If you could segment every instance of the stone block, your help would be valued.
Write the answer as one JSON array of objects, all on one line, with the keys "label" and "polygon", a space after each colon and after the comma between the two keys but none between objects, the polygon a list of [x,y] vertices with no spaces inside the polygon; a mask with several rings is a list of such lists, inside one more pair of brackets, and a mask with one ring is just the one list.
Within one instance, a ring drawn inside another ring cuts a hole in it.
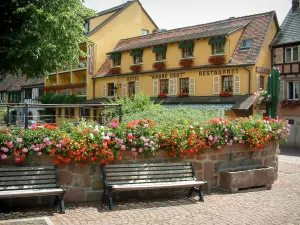
[{"label": "stone block", "polygon": [[216,155],[210,155],[209,154],[208,159],[212,161],[216,161],[218,158],[218,156]]},{"label": "stone block", "polygon": [[90,187],[91,183],[91,180],[89,176],[87,175],[77,175],[73,177],[73,186],[75,187],[79,186],[77,187]]},{"label": "stone block", "polygon": [[196,171],[204,169],[203,168],[202,163],[200,162],[194,162],[194,168]]},{"label": "stone block", "polygon": [[59,163],[58,166],[58,170],[61,171],[65,171],[67,168],[67,164]]},{"label": "stone block", "polygon": [[131,151],[127,150],[126,151],[122,151],[121,154],[122,159],[125,160],[133,160],[134,158],[134,156],[133,156]]},{"label": "stone block", "polygon": [[94,178],[92,182],[92,190],[103,190],[104,188],[104,186],[103,179],[99,177],[95,178]]},{"label": "stone block", "polygon": [[230,159],[230,153],[225,153],[227,154],[219,154],[218,156],[218,160],[221,161],[229,161]]},{"label": "stone block", "polygon": [[97,165],[93,164],[91,164],[89,174],[91,176],[95,175],[97,171],[98,167]]},{"label": "stone block", "polygon": [[103,195],[103,191],[87,191],[86,193],[86,197],[85,201],[99,201],[101,200]]},{"label": "stone block", "polygon": [[237,152],[234,154],[234,158],[238,158],[238,159],[242,158],[246,158],[247,156],[247,152]]},{"label": "stone block", "polygon": [[204,162],[204,179],[206,180],[210,180],[214,179],[214,167],[212,162]]},{"label": "stone block", "polygon": [[66,171],[60,171],[58,172],[59,184],[62,186],[67,186],[72,184],[73,182],[73,175],[70,173]]},{"label": "stone block", "polygon": [[273,156],[269,157],[268,157],[264,159],[264,165],[267,166],[274,166],[274,163],[276,163],[275,157]]},{"label": "stone block", "polygon": [[198,155],[200,156],[195,156],[196,161],[197,160],[199,160],[203,161],[207,159],[207,155]]},{"label": "stone block", "polygon": [[197,170],[196,175],[197,180],[203,180],[203,171],[198,171]]},{"label": "stone block", "polygon": [[84,202],[85,200],[86,189],[84,188],[69,188],[67,192],[64,197],[65,202],[68,203],[80,202]]},{"label": "stone block", "polygon": [[78,165],[76,165],[68,164],[67,171],[75,174],[82,175],[88,175],[90,171],[90,166],[89,164],[87,165],[82,166]]}]

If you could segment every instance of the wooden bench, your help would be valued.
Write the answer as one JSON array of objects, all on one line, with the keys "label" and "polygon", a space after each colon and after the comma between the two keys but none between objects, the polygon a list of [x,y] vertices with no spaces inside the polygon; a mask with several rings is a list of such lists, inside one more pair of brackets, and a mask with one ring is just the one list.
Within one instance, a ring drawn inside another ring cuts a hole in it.
[{"label": "wooden bench", "polygon": [[177,163],[162,163],[140,164],[116,164],[103,166],[103,177],[105,189],[103,196],[103,202],[107,199],[109,200],[109,208],[113,210],[114,206],[112,195],[113,192],[124,191],[154,189],[171,188],[183,188],[190,187],[189,196],[195,191],[199,193],[199,200],[204,201],[202,190],[202,186],[208,182],[204,181],[196,181],[194,169],[192,162],[179,162]]},{"label": "wooden bench", "polygon": [[63,197],[65,193],[65,190],[59,187],[57,166],[28,167],[0,166],[0,199],[5,198],[33,197],[34,196],[56,196],[55,204],[59,202],[60,206],[60,210],[64,213],[65,210]]}]

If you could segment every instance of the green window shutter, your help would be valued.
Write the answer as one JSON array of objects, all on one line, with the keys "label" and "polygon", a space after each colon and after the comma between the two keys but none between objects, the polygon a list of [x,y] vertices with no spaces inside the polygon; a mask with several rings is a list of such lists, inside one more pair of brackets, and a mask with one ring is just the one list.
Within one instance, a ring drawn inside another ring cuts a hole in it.
[{"label": "green window shutter", "polygon": [[114,53],[110,55],[110,59],[120,59],[121,57],[121,53]]},{"label": "green window shutter", "polygon": [[162,46],[160,47],[153,47],[153,53],[160,52],[166,52],[167,50],[167,46]]},{"label": "green window shutter", "polygon": [[130,54],[130,56],[135,56],[142,55],[143,51],[142,49],[138,49],[136,50],[132,50]]},{"label": "green window shutter", "polygon": [[179,49],[186,48],[193,48],[194,46],[194,42],[183,42],[179,44],[178,47]]},{"label": "green window shutter", "polygon": [[222,43],[220,44],[225,43],[226,43],[226,38],[224,37],[219,37],[217,38],[213,38],[209,40],[209,44],[212,45],[213,44],[217,44]]}]

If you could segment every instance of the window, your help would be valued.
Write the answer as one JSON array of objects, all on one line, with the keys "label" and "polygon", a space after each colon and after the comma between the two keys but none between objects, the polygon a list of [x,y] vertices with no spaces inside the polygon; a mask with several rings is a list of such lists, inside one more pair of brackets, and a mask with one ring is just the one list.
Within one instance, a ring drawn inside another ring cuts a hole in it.
[{"label": "window", "polygon": [[5,102],[5,94],[6,93],[2,92],[0,94],[0,102],[3,103]]},{"label": "window", "polygon": [[285,61],[288,62],[293,62],[298,61],[298,47],[293,47],[289,48],[286,48],[285,57]]},{"label": "window", "polygon": [[75,112],[74,114],[74,108],[65,108],[65,117],[71,118],[74,117]]},{"label": "window", "polygon": [[57,113],[58,117],[61,117],[62,113],[62,109],[61,108],[57,108]]},{"label": "window", "polygon": [[251,48],[252,42],[252,40],[250,39],[245,39],[244,41],[243,39],[240,49],[242,49],[242,50]]},{"label": "window", "polygon": [[116,67],[121,65],[121,58],[114,58],[113,61],[113,66]]},{"label": "window", "polygon": [[166,52],[157,52],[156,55],[156,61],[161,61],[166,60]]},{"label": "window", "polygon": [[114,83],[108,83],[108,95],[106,96],[114,96],[115,94]]},{"label": "window", "polygon": [[168,94],[169,82],[169,80],[167,79],[163,79],[161,80],[160,81],[160,94]]},{"label": "window", "polygon": [[44,92],[43,88],[39,88],[38,91],[38,96],[41,97],[44,93]]},{"label": "window", "polygon": [[222,91],[225,92],[233,92],[233,76],[223,76],[222,79],[222,85],[223,83]]},{"label": "window", "polygon": [[86,118],[84,119],[89,119],[90,117],[90,109],[88,108],[81,108],[81,117]]},{"label": "window", "polygon": [[32,99],[32,89],[31,88],[29,89],[25,89],[25,99]]},{"label": "window", "polygon": [[291,82],[287,82],[288,87],[287,90],[288,91],[287,95],[289,100],[299,100],[300,83],[300,82],[293,81]]},{"label": "window", "polygon": [[264,90],[265,89],[264,86],[264,76],[260,76],[260,89]]},{"label": "window", "polygon": [[89,32],[89,22],[85,22],[84,25],[84,29],[86,33]]},{"label": "window", "polygon": [[183,58],[189,58],[194,57],[193,51],[194,53],[194,48],[182,48],[183,54]]},{"label": "window", "polygon": [[149,31],[147,30],[142,29],[142,35],[148,35],[149,33]]},{"label": "window", "polygon": [[128,94],[129,96],[133,96],[135,93],[135,82],[128,82]]},{"label": "window", "polygon": [[294,125],[294,119],[287,119],[289,125]]},{"label": "window", "polygon": [[215,55],[223,55],[225,52],[225,43],[215,43],[217,44],[212,44],[212,54]]},{"label": "window", "polygon": [[183,78],[181,79],[180,80],[180,93],[187,93],[188,95],[189,91],[189,78]]},{"label": "window", "polygon": [[142,55],[135,55],[134,58],[134,64],[141,64],[143,61]]}]

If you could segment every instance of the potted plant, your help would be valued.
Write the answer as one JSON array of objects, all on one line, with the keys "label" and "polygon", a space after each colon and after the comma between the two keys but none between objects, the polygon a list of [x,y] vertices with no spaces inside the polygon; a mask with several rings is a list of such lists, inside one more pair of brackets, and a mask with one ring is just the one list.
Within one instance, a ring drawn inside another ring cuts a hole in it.
[{"label": "potted plant", "polygon": [[295,107],[300,106],[300,101],[298,100],[283,100],[281,104],[282,106],[282,108],[297,108]]},{"label": "potted plant", "polygon": [[159,99],[160,98],[165,98],[169,96],[165,93],[160,93],[162,94],[158,94]]},{"label": "potted plant", "polygon": [[153,63],[152,67],[154,68],[152,69],[160,70],[164,70],[165,68],[166,67],[164,62],[156,62],[154,63]]},{"label": "potted plant", "polygon": [[192,66],[193,62],[193,59],[181,59],[179,63],[180,66],[184,67],[188,67]]},{"label": "potted plant", "polygon": [[233,93],[228,91],[223,91],[225,92],[221,92],[220,95],[219,93],[220,97],[229,97],[233,96]]},{"label": "potted plant", "polygon": [[225,62],[225,56],[221,55],[217,56],[210,56],[208,62],[209,60],[209,63],[216,65],[224,64]]},{"label": "potted plant", "polygon": [[131,65],[130,68],[131,71],[136,73],[141,71],[142,66],[140,65]]},{"label": "potted plant", "polygon": [[254,94],[254,95],[256,99],[255,98],[255,102],[254,104],[256,109],[263,109],[265,108],[267,103],[271,102],[271,97],[272,96],[268,95],[267,91],[263,90],[262,90],[260,91],[259,91],[255,93]]},{"label": "potted plant", "polygon": [[120,67],[116,67],[114,68],[110,68],[110,74],[120,74],[121,70],[121,68]]}]

